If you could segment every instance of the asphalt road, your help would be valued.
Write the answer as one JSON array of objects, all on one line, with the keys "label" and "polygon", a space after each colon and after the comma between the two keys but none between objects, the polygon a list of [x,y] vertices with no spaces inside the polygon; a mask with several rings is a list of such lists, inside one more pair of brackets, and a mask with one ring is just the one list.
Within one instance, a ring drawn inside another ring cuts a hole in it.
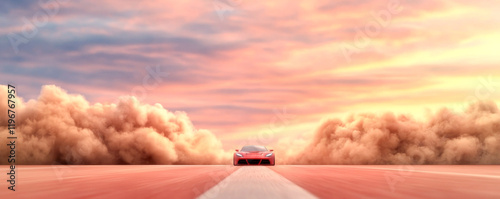
[{"label": "asphalt road", "polygon": [[[456,198],[500,198],[500,166],[452,166],[448,165],[432,166],[292,166],[280,165],[273,167],[235,167],[227,165],[205,166],[207,165],[193,166],[73,166],[56,165],[40,166],[28,166],[18,165],[16,172],[16,192],[8,190],[7,174],[2,174],[0,186],[0,198],[199,198],[203,199],[214,198],[299,198],[303,199],[312,198]],[[1,165],[0,171],[9,172],[7,165]]]}]

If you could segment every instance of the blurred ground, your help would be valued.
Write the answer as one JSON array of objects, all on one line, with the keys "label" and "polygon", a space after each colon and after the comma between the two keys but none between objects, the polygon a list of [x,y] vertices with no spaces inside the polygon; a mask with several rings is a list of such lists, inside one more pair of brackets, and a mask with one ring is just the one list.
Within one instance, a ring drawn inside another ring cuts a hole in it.
[{"label": "blurred ground", "polygon": [[[70,166],[60,165],[28,166],[18,165],[16,172],[16,192],[7,189],[8,185],[6,181],[9,176],[5,174],[1,176],[0,198],[187,198],[225,198],[237,196],[241,198],[316,198],[462,198],[500,198],[500,166],[456,166],[450,165],[428,166],[322,166],[308,166],[282,165],[272,167],[235,167],[227,165],[171,166],[149,165]],[[8,173],[8,166],[3,164],[0,168],[3,173]]]}]

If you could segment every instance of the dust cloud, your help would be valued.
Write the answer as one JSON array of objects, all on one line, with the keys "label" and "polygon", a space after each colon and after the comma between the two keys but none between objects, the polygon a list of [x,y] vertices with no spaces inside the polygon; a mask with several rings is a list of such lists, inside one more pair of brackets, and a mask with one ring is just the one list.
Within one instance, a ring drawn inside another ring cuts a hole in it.
[{"label": "dust cloud", "polygon": [[[57,86],[49,85],[42,88],[41,93],[38,99],[25,102],[18,98],[16,104],[16,133],[18,137],[16,149],[16,164],[230,164],[231,155],[222,149],[222,143],[209,131],[195,129],[187,115],[183,112],[170,112],[163,108],[160,104],[150,105],[140,103],[135,97],[121,97],[117,104],[91,104],[80,95],[69,94]],[[0,124],[0,143],[7,143],[7,89],[6,85],[0,85],[0,102],[0,114]],[[7,164],[8,151],[6,144],[2,144],[0,152],[0,163]]]},{"label": "dust cloud", "polygon": [[278,151],[285,155],[281,161],[285,164],[500,164],[500,112],[495,102],[479,102],[471,105],[466,110],[460,113],[444,108],[433,114],[431,112],[424,121],[418,121],[410,115],[396,115],[392,113],[387,113],[380,115],[370,113],[351,115],[346,120],[332,119],[323,122],[309,140],[284,140],[280,142]]},{"label": "dust cloud", "polygon": [[[135,97],[121,97],[117,104],[91,104],[81,95],[70,94],[56,86],[44,86],[38,99],[25,102],[20,98],[16,103],[16,134],[18,138],[16,148],[17,164],[231,164],[232,151],[224,151],[220,140],[209,131],[196,129],[184,112],[171,112],[163,108],[160,104],[150,105],[141,103]],[[330,119],[323,122],[308,139],[281,138],[275,146],[277,164],[500,164],[500,112],[495,102],[480,102],[471,105],[464,112],[457,112],[444,108],[434,113],[429,113],[424,121],[415,119],[410,115],[396,115],[392,113],[378,114],[367,113],[351,115],[345,119]],[[7,103],[0,103],[0,143],[7,143]],[[7,86],[0,85],[0,102],[7,102]],[[7,157],[9,153],[6,144],[1,144],[0,156]],[[0,164],[7,164],[7,158],[0,158]]]}]

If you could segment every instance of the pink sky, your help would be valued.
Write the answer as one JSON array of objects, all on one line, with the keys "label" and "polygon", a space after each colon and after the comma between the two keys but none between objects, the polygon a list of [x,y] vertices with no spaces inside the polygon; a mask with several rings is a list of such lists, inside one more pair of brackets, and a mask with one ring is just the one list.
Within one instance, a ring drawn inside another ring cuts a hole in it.
[{"label": "pink sky", "polygon": [[[285,136],[306,136],[316,129],[322,120],[334,117],[345,117],[351,113],[392,111],[398,113],[412,113],[416,118],[444,106],[460,111],[470,100],[497,100],[500,92],[500,77],[498,49],[500,45],[500,1],[450,1],[411,0],[399,1],[287,1],[203,0],[130,2],[104,0],[94,4],[87,1],[54,3],[41,6],[36,3],[7,2],[9,9],[0,14],[13,20],[0,22],[2,60],[0,78],[19,87],[19,95],[31,100],[38,96],[42,85],[54,84],[74,94],[80,94],[93,103],[115,102],[119,96],[134,95],[147,104],[161,103],[168,111],[185,111],[197,128],[211,130],[223,143],[225,148],[233,148],[266,132],[271,132],[263,144],[270,145],[278,138]],[[10,40],[13,34],[21,36],[28,26],[23,22],[23,17],[31,21],[36,12],[54,11],[46,23],[37,27],[37,33],[19,46],[16,54]]]}]

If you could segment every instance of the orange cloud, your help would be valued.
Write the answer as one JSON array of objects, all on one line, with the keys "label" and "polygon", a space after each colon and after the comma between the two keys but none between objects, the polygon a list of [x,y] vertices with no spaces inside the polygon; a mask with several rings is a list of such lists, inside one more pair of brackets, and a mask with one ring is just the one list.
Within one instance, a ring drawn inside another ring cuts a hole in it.
[{"label": "orange cloud", "polygon": [[[221,141],[209,131],[195,129],[186,114],[182,112],[169,112],[159,104],[151,105],[143,104],[133,97],[122,97],[117,104],[89,104],[82,96],[69,94],[55,86],[44,86],[38,99],[25,102],[21,99],[17,101],[16,131],[18,138],[18,164],[229,164],[232,152],[224,151]],[[276,149],[280,163],[285,164],[500,164],[500,130],[497,124],[500,120],[500,111],[494,102],[482,102],[471,105],[464,113],[456,113],[446,108],[427,116],[427,120],[422,122],[407,115],[396,115],[389,113],[378,115],[369,113],[352,115],[345,120],[333,119],[323,122],[310,139],[297,139],[287,136],[264,135],[266,139],[277,140]],[[7,134],[7,115],[0,116],[0,133]],[[7,101],[6,86],[0,86],[0,100]],[[6,112],[7,106],[2,104],[0,111]],[[1,155],[8,156],[8,150],[2,150]],[[6,142],[6,138],[2,136],[1,141]],[[222,122],[228,118],[218,118]],[[257,137],[257,142],[264,137]],[[261,144],[246,142],[244,144]],[[5,158],[1,163],[7,163]]]},{"label": "orange cloud", "polygon": [[[16,131],[18,146],[17,164],[227,164],[230,156],[222,150],[222,144],[213,134],[206,130],[195,129],[186,114],[182,112],[173,113],[166,110],[159,104],[151,105],[142,104],[133,97],[122,97],[117,104],[102,104],[98,103],[91,105],[81,96],[68,94],[63,90],[55,86],[44,86],[38,99],[25,102],[18,100],[16,110]],[[7,134],[7,118],[4,114],[0,119],[0,130],[1,134]],[[0,100],[7,101],[6,86],[2,85],[0,89]],[[1,155],[7,157],[9,152],[2,146]],[[0,111],[7,112],[6,104],[0,105]],[[6,164],[8,159],[2,159],[0,163]],[[5,137],[0,138],[3,143],[7,142]]]},{"label": "orange cloud", "polygon": [[500,164],[500,128],[498,124],[500,120],[500,111],[494,102],[483,102],[481,103],[473,104],[463,113],[457,113],[447,109],[443,109],[433,115],[429,115],[426,121],[415,120],[411,116],[403,115],[397,116],[391,113],[379,115],[369,113],[352,115],[344,121],[337,119],[331,119],[324,122],[316,131],[313,138],[309,140],[282,140],[278,145],[277,153],[285,156],[281,161],[285,164]]}]

